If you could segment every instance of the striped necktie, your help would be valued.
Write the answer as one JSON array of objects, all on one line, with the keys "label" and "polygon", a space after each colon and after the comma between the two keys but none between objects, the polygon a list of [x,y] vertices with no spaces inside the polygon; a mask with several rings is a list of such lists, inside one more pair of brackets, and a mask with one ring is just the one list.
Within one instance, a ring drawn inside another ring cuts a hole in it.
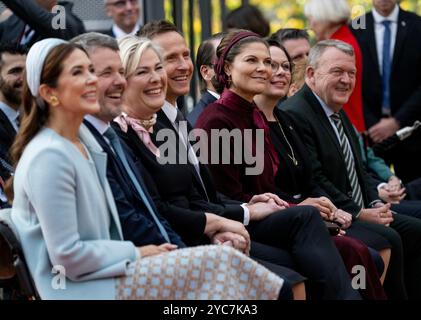
[{"label": "striped necktie", "polygon": [[335,113],[330,116],[334,123],[338,131],[340,143],[345,161],[347,171],[349,180],[352,190],[352,197],[355,203],[361,208],[365,207],[364,206],[361,188],[358,179],[355,168],[355,164],[351,149],[347,138],[345,134],[340,115]]}]

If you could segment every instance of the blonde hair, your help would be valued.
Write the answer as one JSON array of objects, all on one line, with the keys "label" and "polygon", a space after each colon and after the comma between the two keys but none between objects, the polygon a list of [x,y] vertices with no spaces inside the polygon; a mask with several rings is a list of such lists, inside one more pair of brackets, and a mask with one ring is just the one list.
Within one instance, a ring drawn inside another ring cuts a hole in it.
[{"label": "blonde hair", "polygon": [[351,12],[348,4],[346,0],[308,0],[304,8],[304,13],[306,17],[311,17],[315,20],[319,22],[346,23],[350,18]]},{"label": "blonde hair", "polygon": [[155,51],[158,56],[160,61],[162,62],[162,56],[160,50],[150,39],[142,37],[138,37],[133,35],[128,35],[118,40],[120,57],[122,61],[123,66],[125,70],[124,76],[127,78],[131,76],[136,69],[141,58],[146,49],[150,48]]}]

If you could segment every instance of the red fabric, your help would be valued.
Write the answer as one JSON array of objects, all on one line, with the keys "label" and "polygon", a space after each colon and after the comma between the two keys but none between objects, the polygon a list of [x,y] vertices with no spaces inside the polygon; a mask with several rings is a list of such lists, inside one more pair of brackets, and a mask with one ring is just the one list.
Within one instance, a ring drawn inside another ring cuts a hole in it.
[{"label": "red fabric", "polygon": [[[259,108],[253,103],[252,105],[253,109],[252,114],[253,118],[253,122],[257,129],[264,129],[264,138],[265,152],[267,152],[271,160],[272,164],[272,169],[274,176],[277,173],[279,165],[279,159],[276,151],[272,143],[270,136],[270,130],[268,126],[267,121],[265,116]],[[221,104],[225,104],[222,101],[221,99]]]},{"label": "red fabric", "polygon": [[349,118],[354,126],[356,127],[359,132],[365,132],[365,125],[363,111],[362,88],[362,74],[363,70],[362,57],[360,48],[356,39],[351,32],[347,25],[344,25],[331,36],[331,39],[341,40],[351,45],[354,49],[356,61],[356,65],[357,71],[355,88],[347,104],[345,104],[343,108]]},{"label": "red fabric", "polygon": [[347,270],[351,278],[357,275],[353,271],[353,267],[359,265],[365,267],[366,281],[366,288],[359,291],[363,298],[369,300],[387,300],[386,294],[380,281],[380,278],[370,253],[366,245],[359,240],[345,236],[334,236],[332,238],[343,260]]}]

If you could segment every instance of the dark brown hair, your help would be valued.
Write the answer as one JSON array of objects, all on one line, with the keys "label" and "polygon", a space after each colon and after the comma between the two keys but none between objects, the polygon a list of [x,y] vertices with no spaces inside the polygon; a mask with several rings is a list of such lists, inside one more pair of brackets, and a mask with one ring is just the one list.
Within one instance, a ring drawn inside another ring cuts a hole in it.
[{"label": "dark brown hair", "polygon": [[[25,148],[28,144],[46,123],[49,117],[49,108],[46,102],[32,96],[26,81],[23,86],[23,113],[21,125],[10,151],[11,160],[15,168],[22,155]],[[79,49],[85,52],[81,46],[71,43],[64,43],[53,48],[46,58],[43,66],[40,80],[40,84],[45,84],[53,88],[57,87],[59,77],[63,69],[63,63],[66,59],[74,50]],[[9,200],[13,200],[13,176],[7,181],[5,190]],[[24,77],[26,80],[26,71]]]},{"label": "dark brown hair", "polygon": [[[213,41],[222,39],[225,34],[223,33],[217,33],[212,36],[201,43],[198,49],[196,59],[196,64],[197,72],[199,80],[200,90],[203,92],[205,92],[207,88],[206,82],[202,76],[200,69],[202,65],[207,66],[213,66],[216,55],[216,48],[214,48]],[[220,90],[218,90],[219,83],[213,78],[211,81],[218,93]]]},{"label": "dark brown hair", "polygon": [[224,23],[225,30],[234,29],[244,29],[252,31],[258,34],[263,37],[269,36],[270,30],[270,25],[268,21],[264,16],[262,12],[255,6],[251,5],[244,5],[230,12],[226,17]]},{"label": "dark brown hair", "polygon": [[2,44],[0,44],[0,71],[3,66],[4,63],[3,58],[3,54],[6,53],[13,55],[26,55],[28,50],[27,51],[27,47],[19,44],[13,43],[14,44],[4,43]]}]

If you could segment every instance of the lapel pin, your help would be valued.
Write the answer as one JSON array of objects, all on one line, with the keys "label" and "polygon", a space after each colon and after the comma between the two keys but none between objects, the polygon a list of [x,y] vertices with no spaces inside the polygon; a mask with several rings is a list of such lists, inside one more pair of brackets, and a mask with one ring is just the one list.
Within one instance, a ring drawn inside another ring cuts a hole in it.
[{"label": "lapel pin", "polygon": [[404,21],[402,21],[401,24],[404,28],[406,26],[406,22]]}]

